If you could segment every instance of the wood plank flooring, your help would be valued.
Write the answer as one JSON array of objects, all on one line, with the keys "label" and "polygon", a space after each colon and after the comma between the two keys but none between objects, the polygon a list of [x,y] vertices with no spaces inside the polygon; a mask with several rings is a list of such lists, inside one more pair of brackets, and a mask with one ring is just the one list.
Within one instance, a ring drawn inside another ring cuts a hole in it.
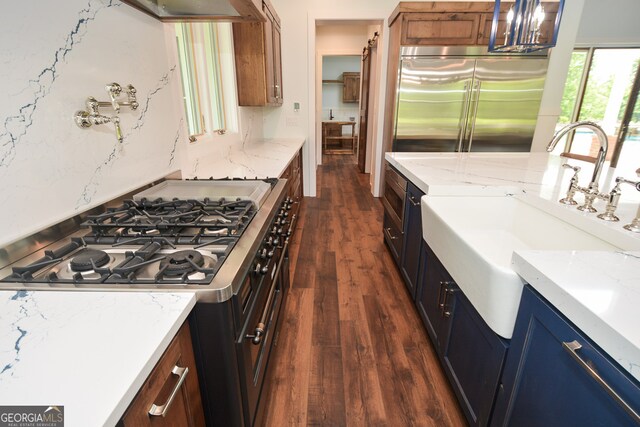
[{"label": "wood plank flooring", "polygon": [[290,245],[292,284],[277,345],[272,355],[270,378],[271,390],[266,406],[265,425],[269,427],[294,426],[462,426],[466,423],[400,275],[383,240],[382,227],[383,210],[380,200],[372,197],[369,190],[369,175],[358,173],[354,156],[325,155],[323,164],[318,170],[318,198],[305,198],[300,212],[299,229]]}]

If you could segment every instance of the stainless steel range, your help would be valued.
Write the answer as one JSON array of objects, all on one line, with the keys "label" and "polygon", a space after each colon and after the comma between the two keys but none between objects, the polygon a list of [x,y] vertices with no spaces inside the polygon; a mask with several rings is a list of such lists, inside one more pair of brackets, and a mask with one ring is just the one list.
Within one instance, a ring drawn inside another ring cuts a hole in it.
[{"label": "stainless steel range", "polygon": [[189,318],[198,368],[207,425],[250,426],[261,423],[264,380],[273,341],[278,331],[280,314],[289,286],[288,263],[288,241],[296,220],[295,215],[289,216],[293,201],[286,197],[286,180],[264,180],[217,181],[213,180],[166,181],[50,228],[0,250],[0,289],[82,291],[100,290],[135,291],[196,291],[198,301]]}]

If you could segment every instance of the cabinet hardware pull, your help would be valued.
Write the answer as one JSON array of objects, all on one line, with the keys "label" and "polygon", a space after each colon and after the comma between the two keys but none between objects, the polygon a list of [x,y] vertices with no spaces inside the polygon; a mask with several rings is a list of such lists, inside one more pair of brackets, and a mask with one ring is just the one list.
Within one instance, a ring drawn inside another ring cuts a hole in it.
[{"label": "cabinet hardware pull", "polygon": [[445,284],[446,286],[447,282],[440,281],[439,283],[440,287],[438,297],[438,305],[441,311],[443,311],[444,307],[443,296],[443,289],[445,289]]},{"label": "cabinet hardware pull", "polygon": [[454,291],[453,289],[446,288],[444,294],[443,311],[442,313],[443,317],[447,318],[451,316],[451,311],[449,311],[447,305],[448,297],[451,293],[452,295]]},{"label": "cabinet hardware pull", "polygon": [[578,350],[582,349],[582,345],[577,341],[575,340],[571,342],[563,342],[562,346],[569,354],[596,382],[602,386],[605,390],[637,423],[640,423],[640,416],[621,396],[617,394],[593,368],[578,355]]},{"label": "cabinet hardware pull", "polygon": [[397,238],[397,237],[392,236],[391,232],[391,228],[389,227],[390,228],[385,228],[385,230],[387,233],[391,241],[392,240],[396,240]]},{"label": "cabinet hardware pull", "polygon": [[177,365],[175,365],[171,372],[173,375],[177,375],[179,378],[177,382],[167,400],[164,404],[160,405],[152,404],[148,412],[149,416],[160,416],[165,417],[169,408],[187,376],[189,369],[188,367],[180,367]]},{"label": "cabinet hardware pull", "polygon": [[420,200],[416,201],[415,197],[412,195],[411,196],[410,194],[409,199],[411,203],[414,207],[420,206]]}]

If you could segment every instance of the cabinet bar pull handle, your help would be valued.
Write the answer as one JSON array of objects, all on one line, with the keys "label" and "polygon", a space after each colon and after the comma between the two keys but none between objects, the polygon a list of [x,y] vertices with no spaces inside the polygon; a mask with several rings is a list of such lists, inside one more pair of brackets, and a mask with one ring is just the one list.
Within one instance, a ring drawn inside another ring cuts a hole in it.
[{"label": "cabinet bar pull handle", "polygon": [[415,196],[411,195],[410,194],[409,199],[412,205],[416,207],[419,206],[420,206],[420,200],[419,200],[416,202]]},{"label": "cabinet bar pull handle", "polygon": [[171,372],[173,374],[179,377],[178,381],[172,391],[167,400],[164,404],[160,405],[152,404],[148,412],[149,416],[160,416],[165,417],[169,408],[187,376],[189,369],[188,367],[180,367],[175,365]]},{"label": "cabinet bar pull handle", "polygon": [[578,355],[577,351],[581,349],[582,345],[575,340],[571,342],[562,342],[563,347],[578,364],[583,367],[586,372],[599,384],[603,387],[608,394],[635,420],[636,423],[640,423],[640,416],[629,404],[625,402],[623,398],[615,392],[595,370]]},{"label": "cabinet bar pull handle", "polygon": [[[445,310],[444,309],[444,302],[442,301],[443,289],[444,289],[447,282],[439,281],[440,287],[438,297],[438,305],[441,311]],[[445,293],[446,295],[446,290]]]},{"label": "cabinet bar pull handle", "polygon": [[385,230],[388,235],[391,241],[392,240],[396,240],[398,237],[393,236],[391,233],[391,228],[389,227],[390,228],[385,228]]}]

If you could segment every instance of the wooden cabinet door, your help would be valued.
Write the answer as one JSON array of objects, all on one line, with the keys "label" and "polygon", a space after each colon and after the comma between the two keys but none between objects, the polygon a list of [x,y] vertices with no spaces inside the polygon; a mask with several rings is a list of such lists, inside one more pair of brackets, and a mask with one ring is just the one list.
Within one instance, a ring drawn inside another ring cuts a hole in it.
[{"label": "wooden cabinet door", "polygon": [[283,104],[282,76],[281,53],[281,37],[280,26],[274,23],[273,28],[273,65],[274,69],[273,73],[274,79],[275,103],[279,105]]},{"label": "wooden cabinet door", "polygon": [[[124,427],[159,426],[167,426],[204,427],[205,423],[197,373],[188,323],[185,322],[143,385],[121,420]],[[165,404],[164,415],[150,415],[149,412],[153,405],[160,406],[159,411]]]},{"label": "wooden cabinet door", "polygon": [[[548,303],[527,286],[524,290],[508,356],[505,363],[501,390],[497,399],[491,426],[635,426],[639,425],[590,373],[595,371],[610,388],[636,412],[640,414],[640,388],[637,381],[633,379]],[[573,355],[564,343],[581,346]]]},{"label": "wooden cabinet door", "polygon": [[475,13],[405,13],[402,17],[403,21],[401,37],[401,45],[433,45],[440,46],[463,45],[476,45],[478,38],[478,33],[480,26],[480,20],[481,14]]},{"label": "wooden cabinet door", "polygon": [[266,22],[246,23],[233,23],[234,52],[238,101],[239,106],[282,106],[282,82],[280,22],[272,6],[263,0],[263,11]]},{"label": "wooden cabinet door", "polygon": [[348,103],[354,103],[359,102],[360,84],[360,73],[352,72],[343,72],[343,102]]}]

